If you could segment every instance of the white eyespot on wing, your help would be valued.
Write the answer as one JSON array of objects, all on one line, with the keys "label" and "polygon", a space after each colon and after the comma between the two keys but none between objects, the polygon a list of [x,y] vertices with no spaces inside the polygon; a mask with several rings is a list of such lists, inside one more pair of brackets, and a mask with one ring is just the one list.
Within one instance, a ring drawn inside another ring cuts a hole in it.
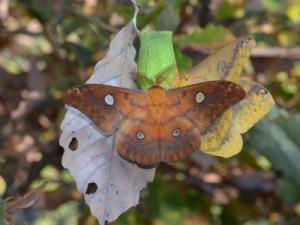
[{"label": "white eyespot on wing", "polygon": [[139,131],[136,133],[137,138],[140,140],[144,139],[145,136],[143,132]]},{"label": "white eyespot on wing", "polygon": [[205,96],[202,92],[198,92],[196,95],[195,99],[197,103],[200,103],[204,101],[205,97]]},{"label": "white eyespot on wing", "polygon": [[106,95],[105,94],[104,101],[107,105],[113,105],[114,103],[114,97],[110,94]]},{"label": "white eyespot on wing", "polygon": [[179,136],[181,132],[179,128],[177,128],[172,131],[172,135],[175,137],[178,137]]}]

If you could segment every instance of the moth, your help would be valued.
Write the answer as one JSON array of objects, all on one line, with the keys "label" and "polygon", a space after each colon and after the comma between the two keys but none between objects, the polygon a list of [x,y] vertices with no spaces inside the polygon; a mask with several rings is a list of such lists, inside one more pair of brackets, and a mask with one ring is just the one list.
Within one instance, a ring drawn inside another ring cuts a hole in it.
[{"label": "moth", "polygon": [[120,156],[128,161],[133,162],[143,167],[155,167],[161,162],[174,162],[180,160],[201,147],[201,134],[226,110],[232,105],[242,100],[246,94],[242,87],[232,82],[217,80],[199,83],[183,87],[167,90],[159,86],[153,86],[145,91],[139,90],[135,90],[99,84],[89,84],[73,87],[64,93],[64,103],[77,109],[89,117],[100,130],[103,135],[107,136],[115,134],[114,143],[114,147]]}]

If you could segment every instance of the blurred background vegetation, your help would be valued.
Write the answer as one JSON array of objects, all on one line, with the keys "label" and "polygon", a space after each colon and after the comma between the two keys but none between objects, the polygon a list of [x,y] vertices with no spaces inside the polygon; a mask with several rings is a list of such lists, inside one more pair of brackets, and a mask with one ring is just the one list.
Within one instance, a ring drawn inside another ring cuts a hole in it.
[{"label": "blurred background vegetation", "polygon": [[[139,29],[174,30],[174,43],[178,65],[181,71],[186,71],[209,54],[209,49],[218,48],[237,37],[249,35],[255,39],[257,44],[243,73],[244,77],[257,81],[269,89],[276,100],[277,106],[270,114],[244,136],[245,141],[243,151],[233,158],[225,159],[203,155],[200,159],[172,165],[161,165],[156,173],[156,178],[142,194],[139,206],[131,209],[112,224],[194,225],[198,224],[259,225],[289,225],[300,224],[300,81],[300,29],[300,0],[140,0],[140,4],[142,8],[138,20]],[[0,221],[3,216],[4,198],[21,195],[45,181],[49,181],[48,187],[33,207],[13,212],[10,218],[11,224],[24,225],[96,225],[97,221],[91,215],[68,172],[60,164],[63,151],[58,144],[59,126],[65,111],[62,101],[62,94],[70,85],[82,83],[91,75],[96,62],[104,56],[111,39],[132,17],[133,11],[130,0],[0,0],[0,198]]]}]

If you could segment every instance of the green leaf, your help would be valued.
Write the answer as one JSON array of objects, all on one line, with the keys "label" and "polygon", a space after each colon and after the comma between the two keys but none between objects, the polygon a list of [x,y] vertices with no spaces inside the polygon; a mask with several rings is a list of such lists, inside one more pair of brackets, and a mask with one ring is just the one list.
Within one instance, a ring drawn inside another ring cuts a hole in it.
[{"label": "green leaf", "polygon": [[135,3],[139,6],[142,7],[146,7],[148,3],[148,0],[130,0]]},{"label": "green leaf", "polygon": [[285,9],[285,2],[281,0],[263,0],[262,3],[263,7],[267,10],[274,13],[282,12],[283,9]]},{"label": "green leaf", "polygon": [[69,55],[71,59],[80,64],[80,66],[84,66],[88,64],[90,61],[91,55],[91,51],[87,48],[81,45],[70,42],[65,42],[63,45],[64,47],[70,51],[70,55]]},{"label": "green leaf", "polygon": [[294,142],[298,145],[299,148],[300,144],[300,140],[299,138],[300,130],[300,114],[296,114],[296,115],[287,119],[282,119],[282,118],[277,121],[277,122],[285,131],[288,135],[293,141]]},{"label": "green leaf", "polygon": [[216,13],[216,17],[220,20],[224,20],[226,19],[233,18],[234,16],[234,6],[232,4],[225,0],[222,0],[220,4],[218,9]]},{"label": "green leaf", "polygon": [[[180,21],[179,10],[173,9],[175,8],[170,5],[167,5],[164,9],[159,15],[157,19],[157,29],[160,30],[166,30],[175,31]],[[166,19],[167,18],[169,19]]]},{"label": "green leaf", "polygon": [[291,209],[299,202],[300,198],[300,190],[298,185],[292,180],[285,177],[283,178],[278,179],[277,183],[278,189],[278,193],[280,197],[288,206]]},{"label": "green leaf", "polygon": [[177,75],[177,69],[174,51],[172,41],[172,32],[164,31],[159,32],[140,32],[140,38],[141,44],[138,61],[138,80],[140,88],[146,89],[155,84],[160,84],[166,88],[170,87],[170,83],[173,78]]},{"label": "green leaf", "polygon": [[286,175],[290,177],[294,180],[300,185],[300,176],[299,178],[300,170],[300,149],[292,139],[280,126],[275,123],[270,122],[266,119],[264,119],[256,125],[252,131],[251,144],[256,150],[266,156],[272,164],[274,168],[282,172]]},{"label": "green leaf", "polygon": [[229,42],[233,40],[233,36],[231,32],[226,28],[220,25],[209,24],[202,30],[197,30],[192,33],[188,35],[182,35],[178,38],[176,40],[176,44],[179,46],[183,46],[191,44],[216,44],[214,43],[224,44]]},{"label": "green leaf", "polygon": [[29,11],[33,16],[37,18],[43,23],[45,23],[52,19],[54,17],[54,13],[51,7],[51,4],[47,4],[46,2],[38,1],[37,1],[33,4],[29,5]]},{"label": "green leaf", "polygon": [[76,30],[76,29],[84,27],[87,25],[86,19],[83,17],[81,17],[77,16],[79,17],[69,18],[65,18],[63,21],[62,26],[64,35],[66,36],[70,34]]},{"label": "green leaf", "polygon": [[180,71],[186,71],[192,68],[192,65],[193,63],[191,58],[183,53],[181,51],[179,48],[175,48],[175,55],[177,64]]},{"label": "green leaf", "polygon": [[3,220],[5,215],[4,206],[4,202],[0,196],[0,225],[2,221]]}]

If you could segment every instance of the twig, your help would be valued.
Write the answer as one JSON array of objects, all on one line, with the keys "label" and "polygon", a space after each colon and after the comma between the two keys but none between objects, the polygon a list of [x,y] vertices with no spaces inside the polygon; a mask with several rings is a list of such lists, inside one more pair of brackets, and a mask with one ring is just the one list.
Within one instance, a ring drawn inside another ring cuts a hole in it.
[{"label": "twig", "polygon": [[115,33],[119,31],[115,28],[105,23],[97,17],[95,15],[91,16],[87,16],[82,13],[78,10],[71,8],[66,9],[71,13],[81,17],[85,19],[89,22],[97,25],[103,29],[112,33]]},{"label": "twig", "polygon": [[293,107],[297,104],[300,103],[300,93],[296,93],[298,94],[295,94],[292,98],[287,101],[284,101],[281,97],[277,97],[276,100],[277,104],[282,107],[286,109],[289,109]]},{"label": "twig", "polygon": [[210,7],[211,1],[209,0],[201,0],[203,1],[198,1],[202,3],[203,4],[200,4],[199,14],[198,19],[198,23],[202,28],[206,26],[209,23],[210,19],[211,15],[210,17],[211,11]]},{"label": "twig", "polygon": [[13,35],[14,34],[23,34],[33,36],[37,36],[42,35],[42,32],[32,32],[28,30],[24,27],[21,27],[17,29],[12,31],[8,31],[8,33]]},{"label": "twig", "polygon": [[[265,48],[253,48],[251,53],[251,57],[256,58],[278,58],[293,59],[300,59],[300,47],[293,47],[289,48],[281,47],[269,47]],[[180,46],[184,49],[191,49],[196,52],[198,52],[205,55],[209,55],[211,51],[210,49],[217,49],[223,46],[217,43],[209,44],[192,44],[194,43],[182,46]]]},{"label": "twig", "polygon": [[276,58],[281,58],[296,59],[300,59],[300,48],[298,47],[287,48],[281,47],[270,47],[266,48],[254,48],[252,51],[251,56],[259,58],[259,57]]},{"label": "twig", "polygon": [[88,21],[92,23],[94,23],[103,29],[112,33],[115,33],[119,31],[115,28],[105,23],[96,16],[90,16],[92,17],[87,17]]},{"label": "twig", "polygon": [[37,68],[36,62],[35,60],[31,60],[30,70],[27,82],[27,90],[23,95],[24,100],[21,101],[16,109],[11,112],[11,118],[16,121],[20,121],[24,119],[26,115],[36,108],[40,103],[46,99],[47,86],[46,83],[46,77],[45,75],[40,73],[40,72]]}]

